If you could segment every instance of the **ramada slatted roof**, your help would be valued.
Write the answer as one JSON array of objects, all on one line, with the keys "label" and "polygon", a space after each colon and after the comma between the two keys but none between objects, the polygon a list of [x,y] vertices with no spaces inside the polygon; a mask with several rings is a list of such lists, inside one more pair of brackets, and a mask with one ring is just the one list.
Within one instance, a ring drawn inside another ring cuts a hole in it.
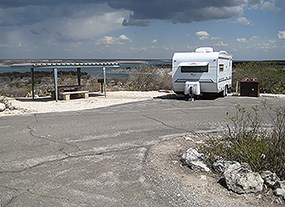
[{"label": "ramada slatted roof", "polygon": [[22,63],[16,64],[12,64],[7,66],[14,67],[27,67],[34,68],[38,67],[51,68],[56,68],[75,67],[119,67],[119,63],[115,62],[52,62],[54,63],[48,62],[41,62],[37,63],[26,63],[20,64]]}]

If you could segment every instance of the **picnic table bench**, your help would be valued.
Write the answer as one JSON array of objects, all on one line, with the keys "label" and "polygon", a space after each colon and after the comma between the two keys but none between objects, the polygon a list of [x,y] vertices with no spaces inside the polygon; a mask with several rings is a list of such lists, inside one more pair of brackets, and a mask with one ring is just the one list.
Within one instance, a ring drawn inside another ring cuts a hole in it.
[{"label": "picnic table bench", "polygon": [[68,91],[66,92],[62,92],[63,98],[63,100],[69,101],[70,99],[70,95],[75,94],[83,94],[84,96],[84,98],[89,98],[89,91]]},{"label": "picnic table bench", "polygon": [[[88,98],[89,96],[89,91],[85,90],[82,90],[84,86],[82,85],[61,85],[59,86],[58,87],[58,95],[59,99],[62,99],[67,101],[71,99],[69,98],[72,96],[79,95],[83,95],[84,98]],[[55,92],[53,90],[52,92],[53,100],[55,96]],[[81,96],[77,96],[75,97],[79,97]]]}]

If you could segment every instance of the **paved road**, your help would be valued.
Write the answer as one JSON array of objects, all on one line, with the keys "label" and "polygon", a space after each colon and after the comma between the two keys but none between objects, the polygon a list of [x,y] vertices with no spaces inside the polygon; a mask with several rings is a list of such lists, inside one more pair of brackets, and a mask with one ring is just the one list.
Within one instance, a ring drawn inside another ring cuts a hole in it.
[{"label": "paved road", "polygon": [[[155,164],[155,160],[149,160],[154,157],[154,148],[159,149],[159,145],[173,140],[178,136],[189,133],[221,130],[226,111],[234,112],[234,106],[239,103],[247,108],[259,104],[260,106],[262,99],[279,106],[285,99],[267,98],[248,98],[228,97],[211,100],[200,100],[193,102],[186,102],[182,100],[170,99],[159,99],[104,108],[75,112],[53,113],[6,117],[0,117],[0,206],[111,206],[190,206],[206,206],[193,191],[183,200],[175,182],[170,178],[171,174],[164,172],[162,167],[155,176],[155,168],[164,161]],[[218,204],[207,202],[208,206],[218,206]],[[168,181],[163,183],[158,183],[159,179],[164,181]]]}]

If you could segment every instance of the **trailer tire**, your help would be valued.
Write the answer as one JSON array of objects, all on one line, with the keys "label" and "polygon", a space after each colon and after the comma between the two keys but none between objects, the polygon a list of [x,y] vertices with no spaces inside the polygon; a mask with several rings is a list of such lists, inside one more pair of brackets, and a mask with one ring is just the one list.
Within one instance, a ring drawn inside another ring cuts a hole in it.
[{"label": "trailer tire", "polygon": [[228,94],[228,86],[225,86],[224,90],[220,93],[221,97],[226,97]]},{"label": "trailer tire", "polygon": [[224,90],[223,91],[223,97],[226,97],[228,94],[228,86],[225,86]]},{"label": "trailer tire", "polygon": [[189,94],[186,95],[185,98],[186,101],[194,101],[195,99],[195,95],[193,93],[193,89],[191,86],[189,89]]}]

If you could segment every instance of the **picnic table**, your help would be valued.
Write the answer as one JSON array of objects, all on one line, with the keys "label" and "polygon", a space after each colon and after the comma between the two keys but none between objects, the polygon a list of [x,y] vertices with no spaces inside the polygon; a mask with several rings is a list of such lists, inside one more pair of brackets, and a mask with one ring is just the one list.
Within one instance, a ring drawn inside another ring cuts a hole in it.
[{"label": "picnic table", "polygon": [[[62,85],[58,86],[58,91],[59,99],[68,100],[66,101],[70,100],[71,97],[76,98],[82,98],[80,97],[88,98],[89,96],[89,91],[85,90],[83,90],[84,86],[85,85]],[[55,99],[55,93],[56,92],[52,91],[52,99]]]}]

